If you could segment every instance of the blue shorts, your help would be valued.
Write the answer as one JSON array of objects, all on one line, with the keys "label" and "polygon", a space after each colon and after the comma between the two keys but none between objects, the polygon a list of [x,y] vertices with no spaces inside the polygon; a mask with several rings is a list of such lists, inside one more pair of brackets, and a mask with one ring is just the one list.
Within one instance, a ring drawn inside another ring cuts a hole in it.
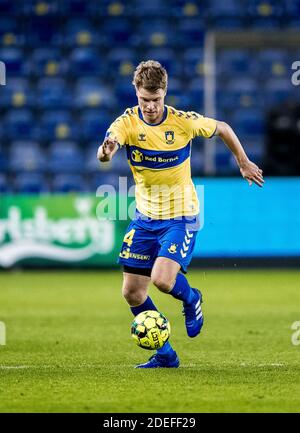
[{"label": "blue shorts", "polygon": [[180,264],[181,270],[185,273],[192,258],[197,233],[199,229],[199,220],[198,216],[176,218],[165,220],[152,219],[142,214],[137,209],[134,220],[132,220],[127,229],[119,256],[118,263],[124,265],[137,268],[144,268],[151,269],[157,257],[166,257],[171,259]]}]

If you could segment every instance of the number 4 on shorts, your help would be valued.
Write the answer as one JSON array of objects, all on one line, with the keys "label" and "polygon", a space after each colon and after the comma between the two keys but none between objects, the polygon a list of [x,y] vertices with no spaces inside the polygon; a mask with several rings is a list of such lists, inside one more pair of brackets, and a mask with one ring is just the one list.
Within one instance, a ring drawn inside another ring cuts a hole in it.
[{"label": "number 4 on shorts", "polygon": [[125,234],[123,241],[125,244],[126,242],[129,247],[132,245],[133,241],[133,237],[135,233],[135,229],[130,230],[128,233]]}]

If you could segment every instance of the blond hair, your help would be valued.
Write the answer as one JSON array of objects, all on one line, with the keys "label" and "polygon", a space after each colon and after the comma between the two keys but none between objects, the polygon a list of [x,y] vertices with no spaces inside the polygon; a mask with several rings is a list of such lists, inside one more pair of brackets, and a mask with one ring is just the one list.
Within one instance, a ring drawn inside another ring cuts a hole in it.
[{"label": "blond hair", "polygon": [[159,62],[152,60],[140,62],[135,71],[132,83],[137,89],[141,87],[151,92],[155,92],[159,89],[166,91],[168,82],[168,76],[166,70]]}]

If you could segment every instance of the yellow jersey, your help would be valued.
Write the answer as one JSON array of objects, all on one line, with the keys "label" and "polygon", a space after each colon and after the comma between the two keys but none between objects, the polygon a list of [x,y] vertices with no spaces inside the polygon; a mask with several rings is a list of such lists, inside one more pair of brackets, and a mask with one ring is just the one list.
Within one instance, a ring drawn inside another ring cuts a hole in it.
[{"label": "yellow jersey", "polygon": [[197,136],[208,138],[213,137],[217,124],[215,119],[205,117],[193,111],[187,112],[181,111],[169,106],[165,106],[163,118],[158,124],[149,124],[144,120],[140,108],[136,106],[128,109],[112,123],[108,130],[106,135],[117,139],[120,147],[125,146],[129,165],[132,171],[136,186],[135,190],[136,206],[141,213],[151,218],[158,219],[168,219],[183,216],[193,216],[199,214],[199,203],[195,188],[191,178],[191,167],[190,163],[191,153],[191,140]]}]

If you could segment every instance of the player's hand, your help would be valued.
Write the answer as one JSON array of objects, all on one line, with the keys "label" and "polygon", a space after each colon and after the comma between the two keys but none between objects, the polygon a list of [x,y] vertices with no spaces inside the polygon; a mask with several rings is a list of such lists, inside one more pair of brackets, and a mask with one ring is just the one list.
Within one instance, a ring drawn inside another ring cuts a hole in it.
[{"label": "player's hand", "polygon": [[97,158],[101,161],[109,161],[111,153],[115,150],[116,146],[118,143],[117,139],[109,137],[107,137],[99,148],[97,154]]},{"label": "player's hand", "polygon": [[254,163],[249,160],[245,162],[243,162],[240,166],[240,171],[243,178],[247,180],[250,186],[251,186],[253,182],[259,186],[262,187],[264,183],[263,175],[263,171]]}]

